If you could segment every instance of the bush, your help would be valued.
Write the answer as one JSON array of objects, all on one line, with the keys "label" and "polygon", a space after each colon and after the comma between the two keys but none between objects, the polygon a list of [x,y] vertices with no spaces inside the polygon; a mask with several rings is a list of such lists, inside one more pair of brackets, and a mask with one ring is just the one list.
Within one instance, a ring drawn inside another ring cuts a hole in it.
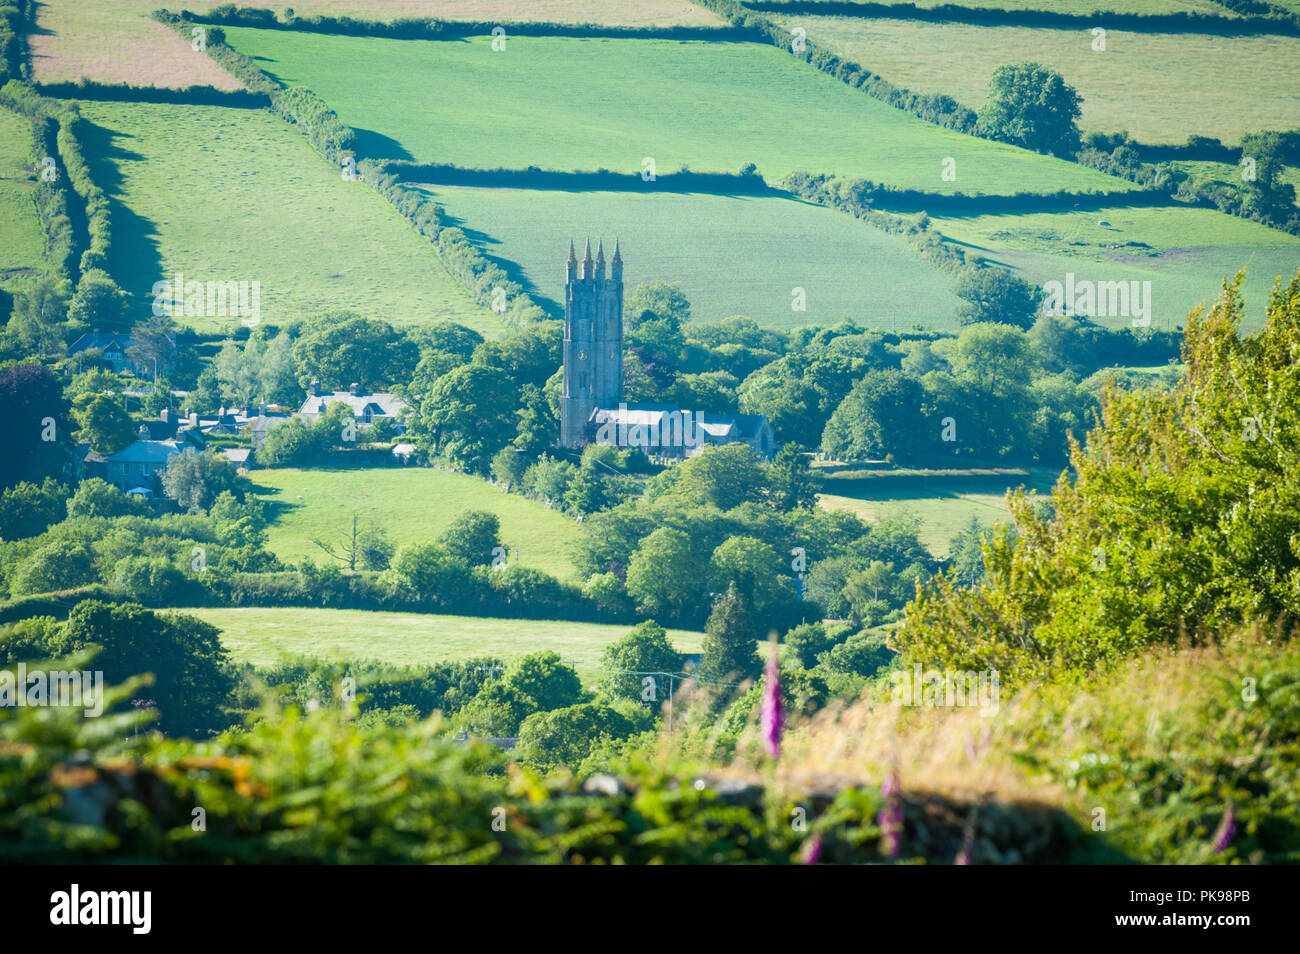
[{"label": "bush", "polygon": [[818,666],[826,672],[874,678],[892,663],[895,654],[887,648],[885,634],[877,632],[860,632],[849,636],[846,640],[819,654],[817,658]]},{"label": "bush", "polygon": [[67,515],[68,519],[85,518],[109,518],[133,515],[148,516],[153,511],[146,501],[136,496],[126,494],[116,487],[99,478],[90,478],[81,482],[67,504]]},{"label": "bush", "polygon": [[459,513],[437,541],[452,557],[461,560],[471,566],[491,564],[503,549],[500,538],[500,522],[497,515],[487,511],[472,510]]},{"label": "bush", "polygon": [[1076,477],[1063,479],[1054,492],[1052,512],[1040,514],[1022,493],[1013,498],[1014,533],[996,531],[984,549],[984,583],[974,589],[948,575],[919,591],[896,638],[908,661],[959,670],[996,668],[1006,686],[1036,679],[1075,678],[1104,669],[1143,648],[1209,632],[1226,631],[1249,619],[1288,619],[1300,614],[1300,559],[1293,544],[1300,532],[1300,478],[1290,463],[1290,436],[1300,428],[1293,355],[1300,346],[1300,275],[1274,292],[1259,333],[1241,334],[1240,274],[1207,313],[1190,315],[1184,347],[1185,376],[1173,390],[1112,391],[1105,400],[1099,424],[1070,455]]},{"label": "bush", "polygon": [[16,594],[37,594],[69,589],[97,581],[97,572],[94,553],[87,544],[62,540],[56,540],[44,544],[37,549],[19,565],[12,580],[12,588]]},{"label": "bush", "polygon": [[625,636],[607,646],[602,654],[601,664],[604,668],[599,683],[602,693],[612,700],[620,700],[653,706],[667,698],[673,687],[673,680],[666,677],[681,672],[682,658],[673,648],[664,629],[652,620],[639,623]]},{"label": "bush", "polygon": [[0,539],[9,540],[40,535],[51,525],[61,522],[67,515],[69,490],[67,486],[48,477],[40,484],[24,481],[0,493]]},{"label": "bush", "polygon": [[597,703],[586,703],[550,711],[534,713],[523,720],[519,730],[519,741],[516,753],[517,758],[538,769],[550,770],[564,764],[576,768],[598,746],[626,738],[644,727],[644,721],[637,721],[615,708]]}]

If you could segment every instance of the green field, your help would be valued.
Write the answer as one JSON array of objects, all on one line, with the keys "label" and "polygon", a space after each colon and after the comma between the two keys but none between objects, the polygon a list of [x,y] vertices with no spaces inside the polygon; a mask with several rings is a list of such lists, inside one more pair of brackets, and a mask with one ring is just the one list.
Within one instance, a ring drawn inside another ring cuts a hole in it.
[{"label": "green field", "polygon": [[[488,309],[478,306],[444,268],[433,248],[383,199],[360,181],[348,181],[313,150],[306,138],[268,111],[181,105],[94,102],[82,104],[83,115],[97,127],[87,132],[86,150],[96,179],[114,199],[111,271],[123,287],[147,300],[153,283],[179,270],[188,280],[261,282],[261,321],[276,323],[326,309],[349,309],[403,326],[447,318],[493,336],[503,325]],[[204,332],[238,329],[239,317],[181,318]]]},{"label": "green field", "polygon": [[1107,31],[1105,52],[1093,51],[1090,31],[836,17],[794,16],[778,18],[788,27],[802,27],[812,41],[901,85],[918,92],[945,94],[976,110],[986,101],[989,77],[999,65],[1033,59],[1060,73],[1082,98],[1082,130],[1112,132],[1126,130],[1141,142],[1182,144],[1193,133],[1236,143],[1245,132],[1300,127],[1300,86],[1296,82],[1296,64],[1300,63],[1300,37],[1272,35],[1234,37],[1208,34]]},{"label": "green field", "polygon": [[[489,36],[460,41],[408,41],[330,36],[239,28],[228,30],[228,41],[286,84],[304,84],[322,96],[346,122],[361,131],[360,153],[481,168],[610,169],[639,179],[645,157],[653,158],[657,175],[686,166],[697,171],[734,171],[749,161],[771,182],[792,171],[837,172],[913,189],[998,194],[1020,191],[1128,191],[1133,184],[1065,162],[939,128],[865,95],[765,44],[637,39],[514,38],[504,52],[492,52]],[[956,158],[959,182],[942,181],[944,158]]]},{"label": "green field", "polygon": [[[714,320],[742,313],[768,326],[833,325],[848,316],[867,326],[888,328],[895,318],[900,329],[919,323],[929,328],[954,328],[957,303],[948,276],[919,258],[903,241],[842,213],[792,199],[671,193],[574,192],[438,187],[425,189],[468,229],[486,233],[478,239],[490,254],[520,266],[524,279],[551,301],[562,303],[567,238],[603,238],[610,254],[615,238],[621,238],[627,290],[652,279],[680,283],[697,320]],[[807,310],[793,312],[792,288],[805,289]]]},{"label": "green field", "polygon": [[997,471],[875,471],[828,470],[823,492],[819,495],[819,506],[829,510],[846,510],[871,523],[894,517],[914,517],[919,521],[919,541],[938,558],[947,558],[952,537],[966,528],[973,516],[985,527],[1010,522],[1010,512],[1005,503],[1006,491],[1023,486],[1042,495],[1049,493],[1060,472],[1047,468],[1016,469]]},{"label": "green field", "polygon": [[534,21],[642,26],[684,25],[697,26],[714,26],[723,23],[719,17],[702,7],[680,0],[298,0],[292,5],[296,15],[302,17],[316,15],[343,16],[382,21],[412,17],[432,17],[445,20],[499,21],[506,22]]},{"label": "green field", "polygon": [[[338,659],[373,660],[402,665],[424,664],[490,656],[509,661],[533,652],[552,650],[574,666],[587,684],[593,683],[604,647],[631,631],[627,624],[603,624],[548,620],[533,620],[308,608],[187,608],[180,611],[200,617],[223,630],[221,641],[237,661],[263,666],[276,664],[286,656],[311,656]],[[681,652],[699,653],[702,633],[671,629],[667,631],[674,648]]]},{"label": "green field", "polygon": [[[1208,209],[1175,207],[1167,208],[1113,208],[1086,212],[934,217],[934,226],[949,238],[982,253],[988,260],[1015,266],[1029,280],[1040,283],[1052,280],[1064,282],[1069,271],[1080,281],[1151,281],[1152,327],[1177,327],[1196,304],[1214,299],[1225,274],[1231,276],[1244,265],[1249,266],[1245,294],[1249,321],[1262,323],[1262,307],[1277,275],[1293,277],[1300,266],[1300,238],[1239,218]],[[1099,323],[1117,327],[1128,323],[1123,319],[1098,318]]]},{"label": "green field", "polygon": [[33,197],[39,170],[33,168],[30,125],[26,119],[6,109],[0,109],[0,287],[11,292],[24,286],[33,275],[43,272],[46,266],[44,261],[45,239]]},{"label": "green field", "polygon": [[[191,50],[189,39],[151,19],[150,13],[162,5],[179,12],[183,6],[148,0],[43,0],[37,6],[37,30],[29,35],[35,77],[41,82],[74,81],[83,77],[103,82],[168,87],[211,85],[235,90],[242,85],[206,56]],[[448,20],[542,21],[646,26],[661,25],[718,26],[723,22],[715,14],[683,0],[299,0],[291,5],[297,16],[347,16],[369,20],[435,17]],[[254,3],[283,13],[287,4]],[[197,11],[206,11],[216,3],[195,4]]]},{"label": "green field", "polygon": [[[1197,185],[1207,182],[1234,187],[1242,186],[1242,175],[1243,169],[1242,165],[1226,162],[1182,160],[1175,160],[1172,165],[1188,174],[1192,184]],[[1300,196],[1300,167],[1283,167],[1280,174],[1281,180],[1292,185]]]},{"label": "green field", "polygon": [[311,542],[315,537],[337,545],[350,528],[354,512],[360,520],[384,527],[395,546],[433,542],[460,512],[470,509],[488,510],[499,515],[503,544],[520,552],[509,559],[565,579],[575,572],[566,547],[579,534],[576,521],[521,495],[509,494],[483,480],[458,473],[431,468],[411,467],[344,470],[269,469],[250,472],[255,491],[272,503],[268,547],[285,561],[298,562],[306,556],[323,563],[329,558]]},{"label": "green field", "polygon": [[[1192,12],[1235,18],[1235,13],[1211,0],[847,0],[847,2],[872,2],[887,5],[910,4],[920,8],[933,8],[938,6],[953,5],[967,8],[986,9],[1047,11],[1066,14],[1089,14],[1099,11],[1111,11],[1147,15]],[[1283,5],[1287,2],[1300,4],[1300,0],[1284,0]],[[804,0],[790,0],[790,2],[804,2]]]}]

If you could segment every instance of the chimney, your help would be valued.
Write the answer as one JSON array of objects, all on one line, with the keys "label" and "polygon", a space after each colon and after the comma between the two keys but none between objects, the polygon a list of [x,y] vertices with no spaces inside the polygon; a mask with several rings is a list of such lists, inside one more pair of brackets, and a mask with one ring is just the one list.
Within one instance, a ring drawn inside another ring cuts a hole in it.
[{"label": "chimney", "polygon": [[309,385],[308,390],[309,396],[319,396],[320,385],[318,380],[312,380]]},{"label": "chimney", "polygon": [[350,393],[355,396],[360,394],[360,386],[358,382],[353,382],[350,386]]},{"label": "chimney", "polygon": [[189,416],[189,422],[192,427],[197,427],[199,424],[199,415],[195,412],[191,412]]},{"label": "chimney", "polygon": [[170,409],[165,407],[159,411],[160,420],[163,422],[168,422],[170,417]]}]

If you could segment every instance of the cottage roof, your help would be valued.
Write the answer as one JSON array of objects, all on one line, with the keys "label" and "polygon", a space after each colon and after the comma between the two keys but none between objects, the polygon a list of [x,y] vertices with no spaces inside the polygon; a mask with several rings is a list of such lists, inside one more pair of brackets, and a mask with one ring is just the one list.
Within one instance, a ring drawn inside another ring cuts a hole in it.
[{"label": "cottage roof", "polygon": [[101,458],[110,463],[160,463],[164,464],[173,456],[180,453],[180,449],[175,441],[138,440],[120,452]]},{"label": "cottage roof", "polygon": [[300,415],[315,416],[324,413],[330,403],[347,403],[356,417],[371,416],[388,416],[395,417],[408,406],[402,398],[389,392],[380,392],[365,394],[354,394],[349,391],[338,391],[307,396],[299,412]]}]

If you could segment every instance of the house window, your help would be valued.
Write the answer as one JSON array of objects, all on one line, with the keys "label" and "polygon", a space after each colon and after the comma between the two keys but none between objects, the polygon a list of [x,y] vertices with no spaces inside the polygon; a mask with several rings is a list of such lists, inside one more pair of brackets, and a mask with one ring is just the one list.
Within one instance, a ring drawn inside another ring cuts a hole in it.
[{"label": "house window", "polygon": [[151,467],[147,462],[142,465],[142,471],[143,475],[148,476],[151,474]]}]

